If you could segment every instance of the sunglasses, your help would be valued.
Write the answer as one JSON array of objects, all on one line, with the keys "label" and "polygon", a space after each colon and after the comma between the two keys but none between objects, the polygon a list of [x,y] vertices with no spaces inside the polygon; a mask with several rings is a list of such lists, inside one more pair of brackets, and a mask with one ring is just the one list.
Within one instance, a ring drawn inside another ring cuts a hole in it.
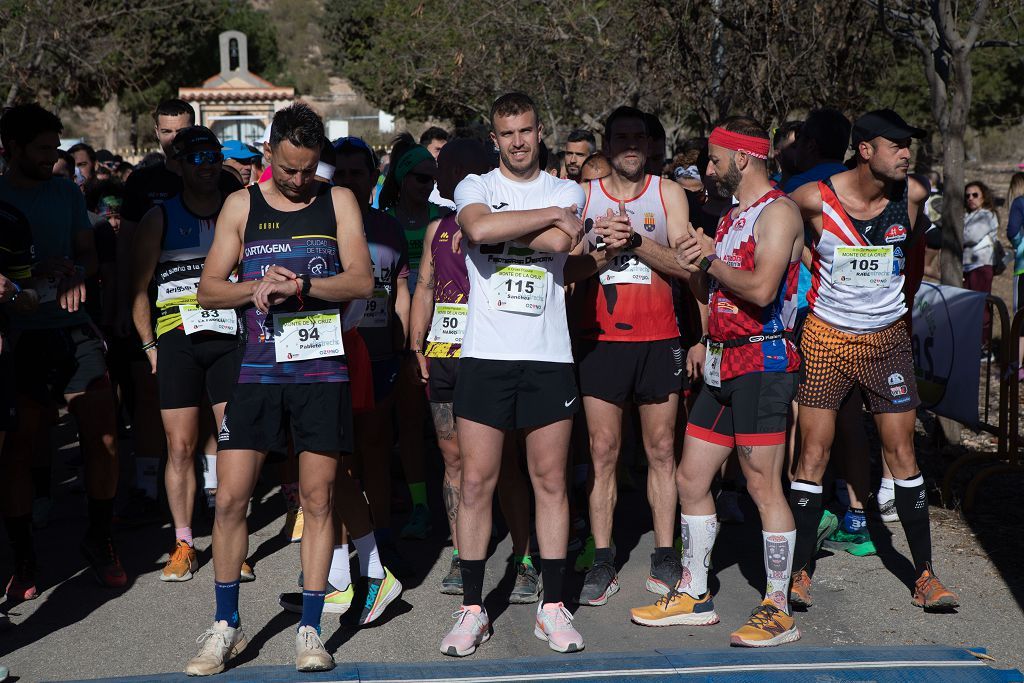
[{"label": "sunglasses", "polygon": [[204,151],[186,154],[181,157],[185,162],[193,166],[198,166],[204,164],[214,164],[221,163],[224,158],[223,154],[218,151]]},{"label": "sunglasses", "polygon": [[981,198],[981,194],[977,192],[970,192],[972,193],[967,193],[966,197],[974,199]]},{"label": "sunglasses", "polygon": [[412,177],[416,181],[424,184],[428,183],[432,183],[435,181],[435,177],[433,175],[422,173],[410,173],[408,177]]},{"label": "sunglasses", "polygon": [[241,165],[254,165],[257,161],[259,157],[248,157],[246,158],[232,158],[232,161]]}]

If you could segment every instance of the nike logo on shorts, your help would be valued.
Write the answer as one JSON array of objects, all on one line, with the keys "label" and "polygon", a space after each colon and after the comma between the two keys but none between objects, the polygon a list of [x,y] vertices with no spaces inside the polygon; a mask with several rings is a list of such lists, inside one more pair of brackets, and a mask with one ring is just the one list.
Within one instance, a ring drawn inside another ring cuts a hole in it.
[{"label": "nike logo on shorts", "polygon": [[576,398],[577,397],[573,397],[573,398],[569,400],[564,402],[564,407],[569,407],[575,402]]}]

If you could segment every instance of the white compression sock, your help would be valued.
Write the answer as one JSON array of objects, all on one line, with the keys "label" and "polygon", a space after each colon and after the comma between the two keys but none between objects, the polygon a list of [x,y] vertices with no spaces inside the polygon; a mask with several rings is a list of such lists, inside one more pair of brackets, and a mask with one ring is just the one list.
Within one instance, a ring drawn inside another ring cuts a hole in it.
[{"label": "white compression sock", "polygon": [[352,541],[355,546],[359,557],[360,571],[361,575],[374,579],[382,579],[386,576],[383,567],[380,561],[374,533],[370,533],[360,538],[353,538]]},{"label": "white compression sock", "polygon": [[789,614],[789,587],[792,570],[793,556],[796,537],[796,529],[786,532],[772,532],[762,531],[763,540],[764,560],[767,578],[767,593],[766,597],[772,599],[777,607]]},{"label": "white compression sock", "polygon": [[333,587],[340,590],[346,589],[351,583],[351,574],[350,567],[349,548],[348,544],[344,544],[334,546],[328,580]]},{"label": "white compression sock", "polygon": [[697,600],[707,592],[708,574],[710,563],[710,556],[718,531],[717,515],[698,516],[694,515],[681,515],[681,530],[683,542],[683,572],[678,588]]},{"label": "white compression sock", "polygon": [[217,454],[205,454],[204,475],[204,480],[203,489],[216,489],[218,485],[217,472],[216,468]]}]

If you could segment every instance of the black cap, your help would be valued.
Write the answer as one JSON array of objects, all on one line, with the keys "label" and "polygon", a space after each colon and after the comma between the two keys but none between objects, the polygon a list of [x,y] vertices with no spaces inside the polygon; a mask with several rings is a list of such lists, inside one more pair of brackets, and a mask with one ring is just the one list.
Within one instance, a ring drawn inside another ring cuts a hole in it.
[{"label": "black cap", "polygon": [[877,137],[882,137],[894,141],[925,137],[926,131],[909,125],[894,111],[890,109],[882,109],[869,112],[858,118],[854,123],[852,128],[851,145],[855,148],[860,142],[872,140]]},{"label": "black cap", "polygon": [[114,154],[109,150],[105,149],[101,149],[96,152],[96,159],[98,163],[104,163],[113,162],[117,160]]},{"label": "black cap", "polygon": [[173,156],[176,158],[203,148],[210,148],[220,151],[221,143],[211,130],[203,126],[191,126],[178,132],[172,143]]}]

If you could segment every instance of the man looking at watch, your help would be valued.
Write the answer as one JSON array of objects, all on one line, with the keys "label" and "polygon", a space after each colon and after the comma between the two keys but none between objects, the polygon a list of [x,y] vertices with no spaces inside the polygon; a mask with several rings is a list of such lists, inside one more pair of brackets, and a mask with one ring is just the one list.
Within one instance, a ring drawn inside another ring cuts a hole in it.
[{"label": "man looking at watch", "polygon": [[735,196],[740,203],[722,218],[715,240],[689,229],[689,236],[677,246],[679,262],[694,273],[689,285],[699,301],[708,301],[709,312],[705,384],[691,412],[677,477],[682,514],[683,572],[678,587],[652,606],[632,610],[633,621],[649,625],[681,624],[708,625],[718,622],[707,585],[709,560],[718,527],[710,486],[714,477],[735,446],[748,489],[761,515],[767,592],[746,623],[731,635],[732,645],[763,647],[795,641],[801,636],[789,611],[788,594],[796,527],[780,482],[789,405],[796,391],[799,356],[790,336],[795,314],[797,276],[802,244],[802,222],[796,205],[769,183],[766,161],[770,144],[767,130],[748,117],[733,117],[723,122],[709,137],[709,176],[714,177],[723,196]]}]

